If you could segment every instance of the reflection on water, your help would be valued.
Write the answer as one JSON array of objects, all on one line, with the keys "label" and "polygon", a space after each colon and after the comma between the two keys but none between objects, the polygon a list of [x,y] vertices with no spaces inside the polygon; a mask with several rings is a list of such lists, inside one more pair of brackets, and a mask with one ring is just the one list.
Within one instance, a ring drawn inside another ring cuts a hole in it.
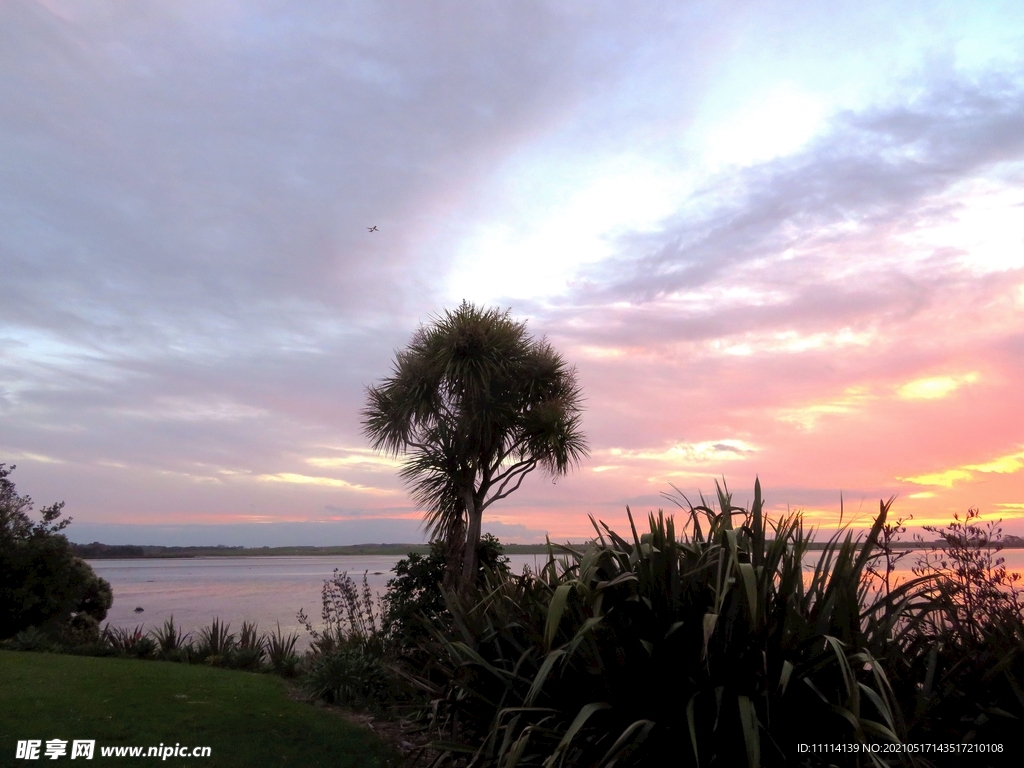
[{"label": "reflection on water", "polygon": [[[335,568],[347,572],[358,582],[365,570],[370,587],[381,595],[399,556],[306,556],[302,557],[240,557],[177,559],[97,560],[89,561],[96,573],[110,582],[114,592],[114,603],[108,615],[110,626],[156,628],[173,614],[176,624],[186,631],[194,631],[217,617],[230,623],[233,631],[237,631],[243,621],[258,622],[262,629],[274,629],[279,620],[283,631],[300,633],[302,648],[307,646],[306,634],[295,618],[300,607],[318,624],[320,615],[320,593],[323,580],[331,577]],[[1007,570],[1024,573],[1024,548],[1001,551]],[[544,556],[512,555],[509,559],[514,572],[519,573],[528,564],[533,571],[544,562]],[[917,553],[913,552],[900,562],[900,570],[893,574],[894,578],[908,578]],[[817,560],[820,552],[810,552],[804,562],[811,563]],[[135,613],[136,607],[144,608],[143,612]]]},{"label": "reflection on water", "polygon": [[[262,630],[275,629],[279,620],[283,632],[299,632],[302,645],[306,645],[306,633],[296,619],[297,610],[304,609],[317,626],[321,611],[321,589],[323,580],[332,576],[335,568],[347,572],[359,583],[366,571],[368,584],[380,595],[384,592],[399,556],[353,556],[255,557],[226,557],[216,558],[96,560],[89,561],[96,573],[112,584],[114,602],[107,619],[112,627],[133,627],[144,623],[146,630],[155,628],[173,615],[176,624],[186,631],[194,631],[218,617],[231,624],[232,631],[237,631],[243,621],[258,622]],[[512,555],[509,562],[518,574],[527,563],[532,569],[542,557],[530,555]]]}]

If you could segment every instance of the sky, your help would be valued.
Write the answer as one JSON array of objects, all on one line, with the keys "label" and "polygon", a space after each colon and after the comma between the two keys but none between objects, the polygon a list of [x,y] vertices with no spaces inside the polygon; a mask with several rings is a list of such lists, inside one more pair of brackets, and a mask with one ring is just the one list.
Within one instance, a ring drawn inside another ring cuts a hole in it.
[{"label": "sky", "polygon": [[627,505],[638,515],[673,505],[666,492],[696,500],[724,480],[742,505],[759,477],[772,515],[798,510],[822,529],[868,525],[881,499],[897,496],[892,512],[916,525],[941,525],[970,506],[1024,536],[1024,7],[1018,2],[474,2],[0,0],[0,462],[18,465],[11,479],[40,505],[64,500],[72,540],[159,544],[330,544],[422,541],[421,515],[398,478],[399,461],[371,452],[359,421],[367,386],[382,379],[418,326],[464,300],[506,308],[577,367],[591,457],[562,479],[532,475],[516,494],[488,508],[484,528],[509,541],[579,540],[591,532],[588,514],[622,527]]}]

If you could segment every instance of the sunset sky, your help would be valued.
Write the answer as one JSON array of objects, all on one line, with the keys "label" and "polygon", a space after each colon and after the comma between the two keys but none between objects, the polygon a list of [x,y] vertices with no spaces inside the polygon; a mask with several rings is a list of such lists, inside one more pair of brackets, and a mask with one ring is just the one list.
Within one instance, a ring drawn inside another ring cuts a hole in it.
[{"label": "sunset sky", "polygon": [[748,502],[758,476],[772,510],[801,509],[818,525],[835,527],[842,495],[847,519],[863,526],[882,499],[898,493],[895,513],[934,525],[971,506],[1024,536],[1024,4],[1018,2],[426,2],[0,0],[0,462],[18,465],[12,480],[39,505],[65,500],[72,540],[164,544],[328,544],[419,541],[421,516],[402,488],[395,461],[371,453],[358,421],[366,386],[388,375],[393,357],[420,324],[464,299],[507,308],[578,367],[591,457],[565,479],[531,476],[517,494],[489,508],[484,527],[509,540],[578,539],[589,533],[587,514],[621,525],[626,505],[646,515],[674,485],[692,499],[724,476],[739,503]]}]

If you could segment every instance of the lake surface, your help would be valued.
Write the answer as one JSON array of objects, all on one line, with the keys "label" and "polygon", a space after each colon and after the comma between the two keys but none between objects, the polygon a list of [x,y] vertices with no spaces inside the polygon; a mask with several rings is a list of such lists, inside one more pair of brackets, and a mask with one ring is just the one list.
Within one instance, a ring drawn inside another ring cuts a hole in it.
[{"label": "lake surface", "polygon": [[[90,560],[97,574],[111,583],[115,600],[107,618],[111,626],[133,628],[142,624],[145,630],[156,628],[173,615],[176,624],[187,632],[209,624],[215,616],[229,623],[236,633],[243,621],[257,622],[262,630],[274,629],[279,621],[283,632],[299,632],[301,648],[308,645],[306,632],[295,617],[298,609],[304,609],[317,627],[320,623],[321,589],[324,579],[331,578],[335,569],[346,571],[360,584],[365,571],[367,582],[376,593],[383,594],[399,556],[348,556],[254,557],[222,557],[179,559]],[[517,574],[528,564],[532,570],[546,561],[544,555],[510,555],[510,565]],[[1000,553],[1008,570],[1024,573],[1024,549],[1009,549]],[[907,568],[896,573],[897,577],[907,577],[916,553],[912,553],[899,564]],[[135,607],[142,607],[144,612],[136,613]],[[811,552],[811,558],[816,559],[819,553]]]},{"label": "lake surface", "polygon": [[[359,584],[365,571],[368,585],[382,595],[400,556],[345,556],[255,557],[212,557],[208,558],[96,560],[89,561],[96,573],[111,583],[115,599],[106,620],[111,626],[133,628],[141,624],[147,630],[156,628],[172,615],[176,625],[189,632],[208,625],[215,616],[229,623],[236,633],[243,621],[258,622],[261,629],[276,629],[278,621],[284,632],[299,632],[302,646],[306,645],[306,632],[295,617],[299,609],[304,609],[316,627],[320,625],[322,584],[332,576],[335,569],[347,573]],[[518,574],[527,563],[532,568],[544,562],[544,556],[511,555],[509,564]]]}]

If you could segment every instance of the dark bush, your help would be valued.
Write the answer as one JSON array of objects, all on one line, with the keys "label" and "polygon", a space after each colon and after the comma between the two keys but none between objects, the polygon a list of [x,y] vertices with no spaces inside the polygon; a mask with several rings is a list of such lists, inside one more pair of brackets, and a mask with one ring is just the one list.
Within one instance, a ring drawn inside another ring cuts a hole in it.
[{"label": "dark bush", "polygon": [[353,645],[358,645],[378,656],[384,653],[385,636],[383,631],[380,602],[370,589],[365,571],[360,586],[346,573],[335,569],[332,579],[325,579],[322,588],[322,628],[316,629],[303,609],[298,612],[297,618],[311,636],[311,651],[314,655],[329,654],[339,649]]},{"label": "dark bush", "polygon": [[35,627],[28,627],[7,640],[4,644],[7,649],[19,651],[45,651],[54,650],[54,642],[50,636]]},{"label": "dark bush", "polygon": [[98,621],[104,619],[113,599],[110,585],[96,575],[87,563],[74,555],[67,539],[61,532],[70,522],[70,518],[57,522],[62,513],[63,502],[41,509],[41,521],[31,520],[32,502],[31,497],[18,495],[9,477],[14,468],[0,464],[0,618],[0,638],[9,637],[29,627],[37,627],[59,638],[74,637],[76,632],[91,635],[87,622],[80,621],[72,628],[72,620],[83,613]]},{"label": "dark bush", "polygon": [[393,672],[379,655],[357,643],[353,643],[313,657],[302,679],[302,687],[310,696],[340,705],[378,709],[385,706],[394,700],[398,692],[397,681]]},{"label": "dark bush", "polygon": [[145,633],[142,625],[137,626],[133,631],[126,628],[113,628],[108,626],[102,631],[102,638],[108,647],[118,655],[142,659],[152,658],[156,656],[158,649],[157,641]]},{"label": "dark bush", "polygon": [[[413,652],[419,643],[428,636],[433,628],[450,626],[451,618],[444,599],[442,586],[446,577],[447,555],[445,542],[434,541],[428,555],[411,553],[394,566],[395,577],[388,581],[386,593],[383,598],[384,610],[382,624],[391,644],[400,653]],[[477,587],[484,585],[488,573],[508,576],[508,560],[498,539],[491,534],[485,534],[480,541],[478,549],[478,568]]]},{"label": "dark bush", "polygon": [[914,572],[929,579],[928,593],[934,602],[917,629],[915,645],[891,666],[897,684],[902,683],[912,740],[921,742],[942,741],[1019,744],[1024,712],[1024,599],[1019,574],[1008,572],[1001,557],[1002,535],[998,522],[983,524],[977,509],[971,509],[943,528],[925,526],[926,531],[939,536],[942,549],[919,556]]}]

